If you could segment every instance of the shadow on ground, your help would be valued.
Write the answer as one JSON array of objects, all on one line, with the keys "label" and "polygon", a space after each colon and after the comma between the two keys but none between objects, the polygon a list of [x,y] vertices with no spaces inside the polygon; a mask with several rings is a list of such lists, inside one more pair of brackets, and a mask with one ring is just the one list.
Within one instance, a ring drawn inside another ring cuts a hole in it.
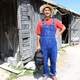
[{"label": "shadow on ground", "polygon": [[43,76],[42,73],[43,75],[43,71],[42,66],[40,69],[36,69],[33,73],[34,78],[38,80],[39,78]]}]

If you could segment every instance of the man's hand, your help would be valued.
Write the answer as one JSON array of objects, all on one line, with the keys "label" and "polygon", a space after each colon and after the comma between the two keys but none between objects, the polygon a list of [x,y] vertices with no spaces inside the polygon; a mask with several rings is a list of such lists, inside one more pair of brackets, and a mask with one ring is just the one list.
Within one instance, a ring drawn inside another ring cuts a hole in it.
[{"label": "man's hand", "polygon": [[60,37],[60,34],[61,36],[64,31],[65,31],[66,27],[64,25],[61,31],[56,33],[56,36],[57,38]]},{"label": "man's hand", "polygon": [[61,33],[59,32],[57,32],[56,36],[57,38],[61,36]]},{"label": "man's hand", "polygon": [[40,49],[40,46],[37,46],[36,49],[36,51]]}]

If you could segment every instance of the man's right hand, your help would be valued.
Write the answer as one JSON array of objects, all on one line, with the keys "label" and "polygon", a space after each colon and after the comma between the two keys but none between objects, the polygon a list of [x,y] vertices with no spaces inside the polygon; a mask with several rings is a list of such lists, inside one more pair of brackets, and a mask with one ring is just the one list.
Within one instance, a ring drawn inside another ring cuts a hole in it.
[{"label": "man's right hand", "polygon": [[40,36],[38,35],[35,37],[37,38],[36,43],[36,52],[39,48],[40,50],[40,41],[39,43],[40,39]]},{"label": "man's right hand", "polygon": [[36,51],[39,50],[40,50],[40,46],[38,46],[37,48],[36,46]]}]

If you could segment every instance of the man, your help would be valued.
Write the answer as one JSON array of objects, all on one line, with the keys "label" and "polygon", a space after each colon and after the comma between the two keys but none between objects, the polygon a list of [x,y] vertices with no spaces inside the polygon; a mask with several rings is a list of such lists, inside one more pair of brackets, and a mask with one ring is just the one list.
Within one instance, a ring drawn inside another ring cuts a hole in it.
[{"label": "man", "polygon": [[[37,46],[36,44],[37,49],[40,49],[41,48],[43,56],[44,61],[43,70],[43,76],[44,74],[43,80],[47,80],[47,77],[50,75],[52,79],[52,80],[56,80],[56,66],[57,52],[57,46],[56,39],[56,35],[59,36],[64,32],[65,28],[65,27],[58,19],[54,18],[51,17],[51,15],[53,11],[54,10],[52,6],[47,4],[45,4],[40,7],[40,12],[42,12],[44,16],[44,19],[38,21],[38,23],[36,28],[37,40],[36,42]],[[50,59],[50,70],[49,72],[48,63],[48,56]],[[62,30],[60,32],[56,34],[56,31],[58,28]]]}]

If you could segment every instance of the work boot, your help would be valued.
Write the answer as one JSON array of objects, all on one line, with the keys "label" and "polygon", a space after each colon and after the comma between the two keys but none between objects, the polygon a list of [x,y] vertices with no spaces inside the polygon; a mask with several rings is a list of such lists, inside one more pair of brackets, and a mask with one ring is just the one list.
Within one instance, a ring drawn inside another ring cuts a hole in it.
[{"label": "work boot", "polygon": [[48,78],[48,76],[43,76],[43,79],[41,80],[47,80]]},{"label": "work boot", "polygon": [[56,76],[51,76],[51,79],[53,80],[57,80]]}]

